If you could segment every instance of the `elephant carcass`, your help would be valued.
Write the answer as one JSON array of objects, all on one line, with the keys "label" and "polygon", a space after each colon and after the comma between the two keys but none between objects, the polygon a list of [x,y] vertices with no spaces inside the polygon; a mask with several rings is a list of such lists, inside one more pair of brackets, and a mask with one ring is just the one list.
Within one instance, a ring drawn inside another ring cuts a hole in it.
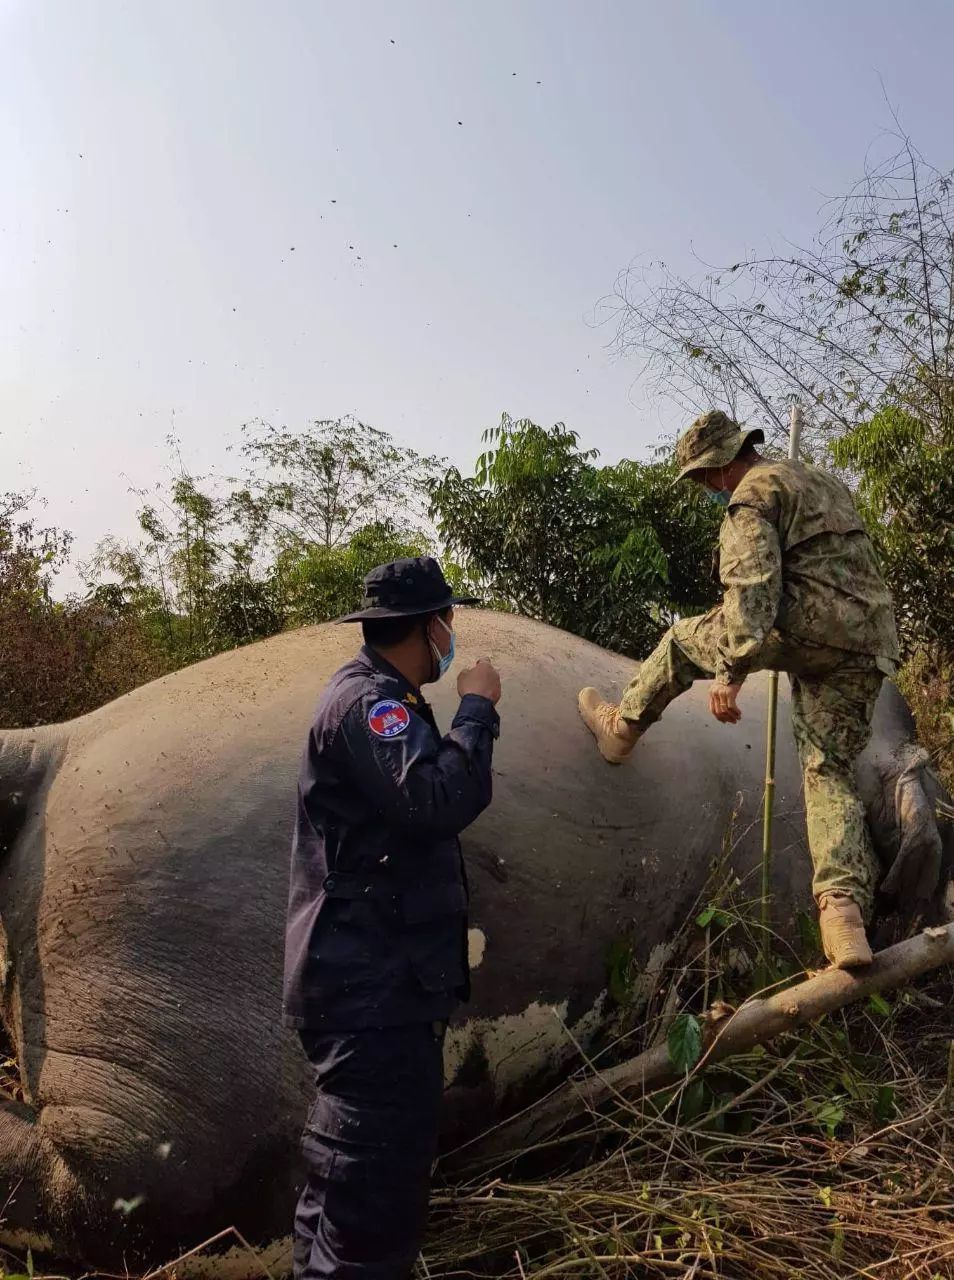
[{"label": "elephant carcass", "polygon": [[[233,1224],[259,1246],[286,1236],[300,1174],[297,1146],[311,1086],[302,1053],[279,1019],[284,913],[297,766],[316,696],[333,670],[354,652],[355,629],[323,626],[286,634],[179,671],[64,726],[2,735],[0,781],[3,1019],[20,1071],[22,1098],[0,1098],[0,1196],[8,1240],[34,1243],[91,1265],[161,1261]],[[605,1018],[606,955],[614,939],[631,938],[639,965],[655,964],[701,891],[733,814],[738,842],[733,856],[742,877],[757,863],[766,685],[761,677],[746,686],[742,725],[724,728],[707,715],[704,687],[680,699],[621,771],[604,765],[576,714],[576,692],[586,682],[617,693],[631,677],[635,664],[561,632],[519,618],[475,611],[458,618],[463,659],[489,653],[503,672],[502,733],[495,757],[495,803],[464,837],[472,892],[473,1000],[451,1032],[448,1049],[448,1141],[457,1142],[486,1126],[576,1053],[571,1037],[588,1044]],[[798,771],[783,705],[777,775],[775,890],[783,929],[810,900]],[[451,680],[433,692],[437,715],[448,725],[456,698]],[[878,742],[882,759],[900,742]],[[889,732],[908,733],[889,715]]]}]

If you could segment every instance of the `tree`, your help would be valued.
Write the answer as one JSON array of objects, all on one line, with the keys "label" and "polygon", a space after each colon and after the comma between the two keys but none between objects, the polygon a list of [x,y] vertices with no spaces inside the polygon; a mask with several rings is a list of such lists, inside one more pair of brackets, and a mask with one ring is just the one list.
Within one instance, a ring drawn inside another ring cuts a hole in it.
[{"label": "tree", "polygon": [[247,428],[242,450],[250,469],[241,487],[223,491],[187,473],[174,438],[169,438],[176,469],[171,484],[138,494],[144,500],[138,514],[142,537],[134,543],[105,537],[83,571],[96,599],[117,598],[137,616],[174,668],[230,647],[264,638],[290,625],[327,621],[352,607],[360,597],[362,577],[377,563],[404,555],[423,554],[431,544],[423,527],[422,488],[435,463],[395,444],[387,434],[352,419],[319,422],[301,435],[255,423],[256,431]]},{"label": "tree", "polygon": [[222,562],[228,559],[223,531],[226,519],[222,503],[200,489],[195,479],[184,473],[175,478],[167,494],[158,488],[137,512],[142,538],[137,544],[107,536],[100,541],[92,558],[82,568],[90,588],[99,589],[98,579],[105,573],[114,577],[126,603],[142,618],[158,642],[162,643],[175,667],[214,653],[212,601],[225,573]]},{"label": "tree", "polygon": [[40,527],[28,513],[35,496],[31,494],[8,494],[0,498],[0,724],[13,728],[71,719],[161,673],[163,661],[135,617],[128,616],[119,600],[104,593],[88,601],[54,601],[52,590],[55,573],[66,563],[72,539],[66,531]]},{"label": "tree", "polygon": [[331,547],[319,544],[300,545],[287,548],[277,558],[272,575],[275,591],[282,600],[288,624],[294,626],[326,621],[357,608],[362,595],[363,579],[373,567],[394,559],[427,554],[430,548],[422,535],[408,535],[387,522],[373,522],[357,530],[345,546]]},{"label": "tree", "polygon": [[557,625],[572,607],[581,570],[580,553],[586,556],[592,543],[594,471],[590,464],[593,454],[579,450],[577,434],[558,424],[548,431],[526,420],[515,422],[505,414],[499,426],[484,433],[487,450],[478,460],[475,477],[466,479],[451,467],[431,491],[431,510],[446,545],[461,556],[466,566],[503,606]]},{"label": "tree", "polygon": [[949,439],[936,439],[924,420],[894,406],[883,407],[867,422],[856,425],[831,446],[835,463],[859,476],[858,500],[877,544],[894,601],[903,649],[910,653],[921,644],[949,650],[954,644],[954,432]]},{"label": "tree", "polygon": [[602,471],[602,480],[625,496],[635,528],[651,528],[665,559],[666,571],[659,602],[661,613],[668,626],[675,616],[699,611],[717,599],[719,590],[713,557],[722,513],[690,483],[676,483],[677,469],[667,448],[658,447],[651,462],[624,460]]},{"label": "tree", "polygon": [[250,472],[230,500],[231,514],[244,529],[248,545],[258,548],[267,543],[281,552],[289,547],[315,546],[330,549],[344,546],[363,525],[380,524],[403,530],[417,530],[422,526],[427,486],[438,470],[438,461],[395,443],[389,434],[350,417],[314,421],[303,433],[257,421],[246,426],[241,451]]},{"label": "tree", "polygon": [[50,590],[55,573],[67,560],[72,542],[70,534],[52,527],[38,527],[35,519],[28,514],[36,499],[36,493],[11,493],[0,495],[0,598],[5,603],[17,598],[30,605],[49,602]]},{"label": "tree", "polygon": [[282,630],[286,622],[286,606],[273,575],[258,580],[239,568],[214,584],[209,594],[207,604],[207,643],[214,653],[266,638]]},{"label": "tree", "polygon": [[824,456],[829,440],[867,421],[882,408],[896,407],[919,418],[929,439],[949,438],[954,344],[954,198],[951,175],[931,168],[903,136],[895,153],[872,167],[847,197],[829,203],[829,216],[813,243],[774,254],[747,257],[694,279],[675,274],[663,264],[621,272],[610,310],[616,322],[619,349],[639,360],[650,383],[693,412],[723,404],[741,421],[762,426],[772,440],[786,435],[789,403],[798,397],[806,413],[805,449]]},{"label": "tree", "polygon": [[[235,526],[232,495],[219,496],[184,469],[175,438],[169,438],[178,469],[167,491],[159,486],[149,493],[138,491],[144,502],[137,515],[143,537],[136,543],[105,536],[82,569],[94,597],[117,596],[138,617],[174,667],[273,634],[284,626],[284,609],[268,573],[256,575],[254,548]],[[103,574],[117,580],[102,582]]]},{"label": "tree", "polygon": [[[527,420],[516,421],[504,414],[500,426],[485,433],[486,451],[478,460],[475,476],[466,478],[452,467],[432,489],[432,512],[445,543],[490,602],[587,637],[602,645],[638,655],[651,646],[671,619],[673,611],[685,603],[702,604],[713,594],[707,575],[716,520],[691,491],[671,487],[674,470],[668,463],[622,463],[615,467],[597,468],[595,451],[581,450],[576,433],[559,424],[547,430]],[[681,517],[689,515],[680,539]],[[670,558],[677,572],[671,581]]]}]

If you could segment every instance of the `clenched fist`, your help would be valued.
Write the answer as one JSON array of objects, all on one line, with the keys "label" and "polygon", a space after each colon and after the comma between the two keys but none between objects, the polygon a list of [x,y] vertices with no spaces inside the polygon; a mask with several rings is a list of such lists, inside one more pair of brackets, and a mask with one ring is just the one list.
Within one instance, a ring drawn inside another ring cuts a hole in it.
[{"label": "clenched fist", "polygon": [[742,686],[741,682],[727,685],[715,684],[711,686],[709,701],[709,708],[712,715],[721,723],[732,724],[738,723],[742,714],[737,704],[737,698]]},{"label": "clenched fist", "polygon": [[499,702],[501,695],[501,682],[499,674],[488,658],[482,658],[471,668],[459,674],[457,685],[459,694],[462,698],[469,693],[487,698],[495,705]]}]

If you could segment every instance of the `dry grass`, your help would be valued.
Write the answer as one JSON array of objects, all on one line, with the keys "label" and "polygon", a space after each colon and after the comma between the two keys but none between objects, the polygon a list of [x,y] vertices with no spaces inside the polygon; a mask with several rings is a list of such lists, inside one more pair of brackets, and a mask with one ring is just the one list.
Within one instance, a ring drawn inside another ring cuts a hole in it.
[{"label": "dry grass", "polygon": [[[882,1074],[903,1100],[896,1117],[876,1123],[870,1105],[855,1097],[830,1101],[835,1061],[818,1045],[803,1039],[779,1059],[770,1054],[736,1065],[736,1083],[744,1098],[721,1117],[751,1131],[728,1133],[700,1118],[688,1124],[678,1121],[678,1097],[669,1107],[624,1109],[592,1126],[587,1140],[613,1146],[590,1163],[535,1182],[503,1176],[435,1198],[435,1221],[425,1256],[429,1275],[549,1275],[721,1277],[725,1280],[878,1276],[887,1279],[954,1275],[954,1179],[944,1132],[943,1090],[926,1070],[901,1061],[895,1048]],[[818,1112],[828,1106],[847,1115],[830,1139]]]},{"label": "dry grass", "polygon": [[[889,1010],[856,1007],[772,1048],[732,1060],[698,1080],[690,1074],[681,1087],[594,1117],[577,1133],[465,1184],[435,1189],[431,1227],[418,1274],[425,1277],[504,1277],[520,1280],[565,1276],[628,1280],[656,1277],[708,1280],[945,1280],[954,1277],[954,1090],[951,1071],[950,972],[909,991]],[[249,1245],[249,1277],[271,1275]],[[180,1259],[152,1275],[174,1277],[188,1271]],[[543,1161],[549,1172],[530,1175],[526,1165]],[[646,1023],[635,1038],[655,1035],[657,1027]]]},{"label": "dry grass", "polygon": [[[572,1132],[464,1181],[436,1186],[431,1224],[418,1275],[432,1279],[467,1276],[535,1280],[559,1276],[622,1280],[680,1277],[686,1280],[948,1280],[954,1276],[954,1052],[950,970],[932,974],[888,1003],[877,997],[764,1048],[687,1076],[680,1086],[633,1102],[622,1099]],[[624,1019],[618,1040],[580,1068],[583,1075],[656,1042],[679,1009],[698,1010],[717,999],[735,1003],[749,991],[758,938],[752,930],[753,904],[729,901],[740,889],[729,877],[719,885],[717,914],[708,913],[706,929],[687,924],[680,955],[638,1021]],[[250,1276],[276,1280],[255,1250],[242,1239]],[[153,1280],[187,1275],[189,1255],[151,1273]],[[213,1258],[218,1238],[191,1252]],[[772,977],[785,982],[784,964]]]},{"label": "dry grass", "polygon": [[[892,1006],[877,998],[773,1045],[731,1061],[635,1104],[618,1099],[612,1112],[590,1116],[584,1129],[437,1194],[421,1274],[434,1278],[455,1276],[546,1277],[683,1277],[687,1280],[946,1279],[954,1274],[954,1098],[950,973],[942,973],[900,995]],[[721,936],[692,947],[696,957],[674,971],[651,1016],[625,1037],[631,1053],[653,1041],[676,1007],[699,1008],[703,996],[738,998],[725,979],[745,956],[753,940],[739,939],[741,916],[726,911]]]}]

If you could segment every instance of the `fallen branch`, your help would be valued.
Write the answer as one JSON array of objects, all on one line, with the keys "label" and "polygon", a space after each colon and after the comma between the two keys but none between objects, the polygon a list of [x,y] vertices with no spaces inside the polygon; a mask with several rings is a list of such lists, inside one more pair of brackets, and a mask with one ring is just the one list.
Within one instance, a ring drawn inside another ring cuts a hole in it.
[{"label": "fallen branch", "polygon": [[[722,1009],[705,1017],[706,1037],[704,1055],[695,1070],[750,1049],[871,995],[904,986],[922,974],[954,962],[954,924],[929,929],[879,953],[870,967],[853,973],[829,969],[767,998],[754,998],[727,1015]],[[479,1168],[552,1137],[581,1116],[596,1110],[612,1098],[646,1094],[684,1079],[684,1073],[673,1066],[665,1043],[586,1078],[572,1078],[539,1103],[450,1154],[446,1159],[456,1172]]]},{"label": "fallen branch", "polygon": [[240,1246],[254,1262],[259,1273],[269,1280],[276,1280],[258,1253],[239,1230],[235,1226],[230,1226],[167,1263],[147,1273],[141,1280],[156,1280],[167,1273],[175,1274],[182,1264],[205,1252],[213,1246],[229,1238],[237,1240]]}]

